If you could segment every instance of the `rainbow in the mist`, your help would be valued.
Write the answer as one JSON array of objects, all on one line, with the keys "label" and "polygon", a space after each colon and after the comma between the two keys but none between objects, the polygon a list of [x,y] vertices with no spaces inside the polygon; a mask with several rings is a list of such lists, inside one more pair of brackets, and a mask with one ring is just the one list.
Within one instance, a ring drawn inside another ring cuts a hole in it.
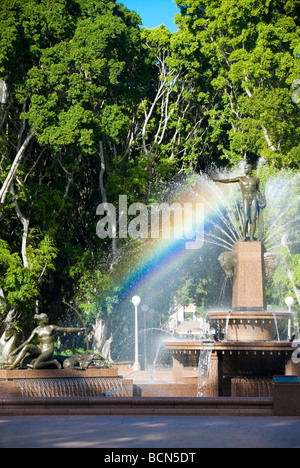
[{"label": "rainbow in the mist", "polygon": [[[189,204],[194,207],[194,220],[192,232],[196,235],[192,238],[183,235],[180,239],[175,237],[152,239],[150,235],[148,239],[140,239],[138,248],[133,252],[133,257],[128,259],[127,268],[125,263],[119,283],[121,294],[124,298],[128,294],[135,294],[146,297],[148,293],[155,294],[156,288],[160,288],[164,285],[167,286],[168,281],[176,275],[180,275],[183,270],[187,268],[189,263],[195,255],[199,258],[204,242],[214,244],[226,250],[231,250],[242,235],[241,228],[242,216],[233,196],[234,188],[228,187],[219,188],[207,176],[193,175],[183,183],[175,184],[166,199],[169,205],[176,203],[182,206]],[[174,217],[171,231],[175,232],[178,228],[175,222],[182,222]],[[201,215],[197,217],[195,211],[201,207],[202,211]],[[234,214],[235,210],[239,210],[239,215]]]},{"label": "rainbow in the mist", "polygon": [[[204,237],[204,244],[215,246],[224,251],[232,251],[235,245],[242,237],[242,229],[244,222],[241,194],[239,184],[226,185],[216,184],[205,174],[199,175],[193,174],[174,184],[167,194],[165,201],[170,204],[175,203],[191,203],[194,207],[202,203],[204,215],[200,226],[193,226],[194,230],[202,230]],[[132,250],[131,255],[127,253],[121,261],[121,267],[117,278],[121,300],[128,295],[135,294],[145,297],[149,294],[155,294],[156,289],[167,287],[169,280],[181,274],[184,269],[188,268],[189,262],[196,256],[201,257],[201,250],[187,250],[186,243],[190,240],[185,237],[178,239],[170,237],[169,239],[154,239],[150,238],[139,240]],[[299,205],[300,173],[290,173],[279,173],[267,178],[263,188],[267,201],[267,207],[264,211],[265,229],[263,242],[268,251],[275,251],[281,247],[282,237],[288,231],[291,239],[300,231]],[[243,174],[243,168],[238,168],[234,171],[219,173],[217,177],[222,178],[235,177]],[[264,166],[257,169],[257,176],[263,176]],[[293,211],[298,214],[292,218]],[[292,242],[300,243],[298,238]],[[175,230],[177,225],[172,225]]]}]

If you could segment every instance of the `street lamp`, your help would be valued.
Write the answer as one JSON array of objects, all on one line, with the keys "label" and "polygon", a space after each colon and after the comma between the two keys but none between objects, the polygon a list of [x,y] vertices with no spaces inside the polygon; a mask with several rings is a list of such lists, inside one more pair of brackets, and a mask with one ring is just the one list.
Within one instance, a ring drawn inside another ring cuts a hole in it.
[{"label": "street lamp", "polygon": [[[290,296],[285,299],[285,303],[287,306],[291,315],[292,311],[293,310],[291,310],[294,303],[294,301],[293,297],[290,297]],[[289,318],[288,321],[288,339],[290,340],[292,339],[291,324],[291,318]]]},{"label": "street lamp", "polygon": [[136,371],[140,370],[139,358],[138,343],[138,307],[141,302],[141,298],[138,296],[134,296],[131,301],[133,304],[135,308],[135,360],[133,368],[134,371]]}]

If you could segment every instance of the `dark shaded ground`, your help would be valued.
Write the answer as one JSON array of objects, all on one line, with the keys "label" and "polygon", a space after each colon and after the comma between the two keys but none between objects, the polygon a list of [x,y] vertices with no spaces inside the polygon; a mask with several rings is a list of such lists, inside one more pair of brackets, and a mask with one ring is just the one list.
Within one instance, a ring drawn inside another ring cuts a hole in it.
[{"label": "dark shaded ground", "polygon": [[194,448],[247,448],[300,448],[300,418],[286,417],[127,417],[86,416],[72,417],[31,417],[27,417],[0,417],[0,448],[122,448],[126,449],[141,448],[189,449]]}]

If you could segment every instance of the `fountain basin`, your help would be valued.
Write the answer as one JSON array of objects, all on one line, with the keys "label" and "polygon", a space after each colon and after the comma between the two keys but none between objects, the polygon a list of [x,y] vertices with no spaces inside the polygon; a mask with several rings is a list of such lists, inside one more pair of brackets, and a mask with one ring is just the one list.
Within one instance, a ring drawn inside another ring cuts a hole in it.
[{"label": "fountain basin", "polygon": [[274,375],[297,375],[299,370],[292,361],[292,355],[295,349],[291,342],[267,341],[251,341],[221,341],[210,343],[200,341],[164,343],[165,348],[171,352],[173,360],[174,381],[183,382],[187,372],[195,362],[199,361],[199,368],[203,358],[209,353],[210,357],[207,376],[201,376],[198,370],[194,372],[196,378],[198,373],[198,383],[207,397],[220,397],[241,396],[256,397],[260,396],[269,397],[272,391],[272,380]]},{"label": "fountain basin", "polygon": [[208,313],[209,318],[212,323],[217,323],[221,326],[224,335],[227,340],[232,341],[272,341],[278,338],[278,326],[282,322],[286,322],[291,318],[292,314],[287,312],[251,310],[243,311],[235,311],[213,312]]},{"label": "fountain basin", "polygon": [[124,397],[132,396],[133,392],[133,384],[131,380],[126,380],[119,377],[117,368],[111,368],[107,369],[90,369],[82,371],[72,369],[50,370],[34,370],[30,369],[22,370],[0,370],[0,397],[99,397],[103,396]]},{"label": "fountain basin", "polygon": [[232,351],[248,351],[275,352],[284,352],[289,354],[295,350],[295,349],[290,342],[267,341],[255,341],[257,340],[245,342],[233,341],[205,342],[201,341],[164,342],[164,347],[174,353],[195,354],[199,353],[200,351],[207,350],[227,352]]}]

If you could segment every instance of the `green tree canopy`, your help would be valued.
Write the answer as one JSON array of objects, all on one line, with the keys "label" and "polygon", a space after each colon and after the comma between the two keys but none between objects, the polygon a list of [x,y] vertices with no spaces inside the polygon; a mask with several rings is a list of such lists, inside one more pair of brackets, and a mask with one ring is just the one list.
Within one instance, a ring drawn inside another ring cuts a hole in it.
[{"label": "green tree canopy", "polygon": [[[255,164],[264,157],[268,163],[259,175],[266,179],[272,174],[296,174],[300,162],[298,83],[300,77],[299,0],[176,0],[181,12],[177,16],[178,31],[173,34],[163,26],[149,30],[140,27],[141,18],[116,0],[1,0],[0,12],[0,320],[11,307],[19,307],[22,323],[29,324],[37,303],[57,321],[64,317],[63,298],[76,302],[98,337],[97,347],[113,332],[117,337],[126,328],[126,310],[122,278],[129,276],[143,277],[143,268],[136,264],[146,248],[142,240],[122,239],[99,239],[96,234],[96,209],[100,202],[118,205],[119,195],[127,195],[129,204],[141,201],[147,205],[167,199],[170,188],[180,181],[188,186],[193,183],[193,174],[225,167],[230,169],[244,160]],[[174,301],[195,301],[202,312],[213,303],[223,275],[213,275],[214,256],[218,256],[217,248],[211,255],[206,245],[203,254],[206,270],[199,267],[199,255],[192,256],[187,268],[170,273],[167,291],[161,283],[154,292],[149,290],[149,306],[160,311],[159,324],[167,316]],[[288,292],[297,297],[299,286],[299,255],[297,233],[290,233],[293,245],[282,253],[284,262],[278,274],[277,286],[282,297]],[[296,205],[288,211],[295,220],[298,215]],[[276,298],[271,284],[268,293],[270,298]],[[119,211],[116,207],[117,218],[113,229],[117,230]],[[293,189],[293,197],[297,197],[297,184]]]},{"label": "green tree canopy", "polygon": [[238,2],[224,0],[206,1],[192,0],[188,1],[178,0],[182,15],[178,19],[179,26],[191,35],[208,62],[208,71],[214,91],[218,96],[218,105],[211,114],[214,128],[221,139],[220,144],[224,155],[230,162],[235,162],[242,158],[249,158],[253,153],[266,157],[270,163],[279,167],[299,167],[299,108],[291,101],[292,84],[300,75],[299,18],[297,12],[299,1],[271,0],[243,0]]}]

